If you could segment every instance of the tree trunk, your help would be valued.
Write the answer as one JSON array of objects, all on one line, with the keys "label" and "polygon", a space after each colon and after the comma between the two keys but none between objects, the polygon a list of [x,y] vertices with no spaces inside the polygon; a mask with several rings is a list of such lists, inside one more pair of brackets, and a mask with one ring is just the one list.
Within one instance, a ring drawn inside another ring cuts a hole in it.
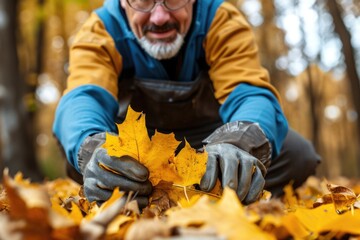
[{"label": "tree trunk", "polygon": [[[339,36],[343,46],[342,50],[344,55],[346,67],[346,71],[350,82],[350,91],[352,94],[352,96],[354,107],[358,115],[357,127],[357,131],[358,141],[360,141],[360,119],[359,121],[360,113],[360,80],[357,71],[355,58],[354,54],[354,50],[351,43],[351,35],[347,29],[343,21],[339,7],[336,1],[327,1],[327,5],[329,9],[329,11],[333,18],[334,22],[335,30]],[[360,166],[360,150],[357,155],[358,155],[358,163]]]},{"label": "tree trunk", "polygon": [[[35,155],[33,139],[31,135],[31,131],[33,127],[27,124],[27,113],[24,101],[25,83],[19,73],[16,40],[16,34],[17,0],[0,0],[0,14],[2,17],[0,20],[0,45],[2,49],[0,56],[0,130],[1,155],[0,158],[3,167],[9,168],[10,175],[14,175],[16,172],[21,171],[25,177],[31,178],[34,182],[42,179],[42,175],[39,171]],[[2,175],[2,168],[0,174]]]},{"label": "tree trunk", "polygon": [[306,70],[309,82],[308,83],[308,88],[307,90],[310,104],[310,108],[312,124],[312,136],[311,140],[314,145],[315,149],[318,150],[319,148],[319,120],[319,115],[316,109],[317,109],[318,103],[317,96],[319,93],[315,91],[315,89],[314,85],[316,80],[314,79],[313,74],[310,65]]}]

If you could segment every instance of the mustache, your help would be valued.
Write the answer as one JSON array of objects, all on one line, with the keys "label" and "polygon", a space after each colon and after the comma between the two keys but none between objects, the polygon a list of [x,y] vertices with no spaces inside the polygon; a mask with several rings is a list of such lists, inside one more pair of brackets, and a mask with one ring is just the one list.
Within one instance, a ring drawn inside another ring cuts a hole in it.
[{"label": "mustache", "polygon": [[152,24],[148,25],[145,25],[142,30],[144,34],[150,31],[150,32],[154,32],[158,33],[165,32],[170,30],[175,29],[178,31],[179,31],[179,24],[175,23],[166,23],[160,26]]}]

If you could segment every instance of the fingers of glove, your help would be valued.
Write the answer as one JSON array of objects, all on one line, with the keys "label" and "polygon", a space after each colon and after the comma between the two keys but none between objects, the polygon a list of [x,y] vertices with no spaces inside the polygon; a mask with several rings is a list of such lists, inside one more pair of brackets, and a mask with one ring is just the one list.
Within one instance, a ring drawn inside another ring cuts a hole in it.
[{"label": "fingers of glove", "polygon": [[239,161],[236,155],[233,151],[225,152],[225,150],[221,156],[219,156],[219,163],[221,172],[222,180],[222,185],[223,187],[227,186],[236,191],[238,188]]},{"label": "fingers of glove", "polygon": [[84,183],[88,179],[95,179],[97,180],[96,184],[102,188],[113,189],[117,187],[122,191],[130,191],[137,192],[138,195],[149,195],[152,191],[152,186],[149,180],[147,180],[144,182],[137,182],[123,176],[118,175],[110,171],[108,171],[98,166],[95,161],[90,162],[85,170],[84,177]]},{"label": "fingers of glove", "polygon": [[[84,184],[84,191],[85,195],[89,202],[93,202],[95,201],[100,205],[106,201],[110,198],[114,190],[104,189],[97,186],[97,180],[95,179],[87,179]],[[140,209],[144,208],[148,205],[149,201],[149,198],[145,196],[137,196],[132,200],[136,200]]]},{"label": "fingers of glove", "polygon": [[205,173],[201,180],[200,185],[200,189],[204,191],[211,191],[214,187],[216,183],[216,181],[218,177],[218,171],[219,171],[216,154],[210,153],[208,153],[208,159]]},{"label": "fingers of glove", "polygon": [[245,204],[249,204],[257,200],[261,195],[263,189],[265,185],[265,180],[263,176],[260,168],[256,168],[255,172],[254,172],[252,181],[251,186],[246,197],[245,198],[243,202]]},{"label": "fingers of glove", "polygon": [[242,201],[245,199],[245,198],[249,191],[252,180],[253,170],[255,165],[253,163],[253,161],[252,161],[245,156],[242,156],[242,158],[240,161],[239,178],[238,182],[239,181],[237,190],[237,194],[241,202]]},{"label": "fingers of glove", "polygon": [[90,161],[87,165],[85,169],[83,175],[84,179],[84,183],[87,178],[89,178],[100,179],[104,177],[108,174],[110,174],[111,173],[105,170],[100,167],[98,162],[96,161]]},{"label": "fingers of glove", "polygon": [[152,186],[149,180],[148,180],[144,182],[137,182],[122,176],[117,175],[110,172],[104,171],[103,176],[102,174],[101,179],[98,175],[99,182],[97,183],[100,187],[113,189],[117,187],[119,187],[120,191],[124,191],[127,192],[131,191],[135,192],[139,195],[144,196],[151,194],[152,190]]},{"label": "fingers of glove", "polygon": [[148,179],[147,181],[139,183],[140,182],[129,181],[129,184],[123,185],[123,191],[132,191],[136,192],[139,196],[149,196],[152,192],[152,185],[150,181]]},{"label": "fingers of glove", "polygon": [[148,169],[136,160],[133,158],[129,156],[124,156],[120,158],[112,157],[108,155],[106,150],[100,148],[96,153],[96,157],[99,163],[103,165],[106,168],[108,168],[126,177],[135,181],[143,182],[147,180],[149,175]]},{"label": "fingers of glove", "polygon": [[97,179],[93,178],[86,178],[84,181],[84,193],[89,202],[91,202],[96,201],[96,202],[101,204],[102,203],[110,198],[113,191],[109,189],[104,189],[100,188],[97,184]]}]

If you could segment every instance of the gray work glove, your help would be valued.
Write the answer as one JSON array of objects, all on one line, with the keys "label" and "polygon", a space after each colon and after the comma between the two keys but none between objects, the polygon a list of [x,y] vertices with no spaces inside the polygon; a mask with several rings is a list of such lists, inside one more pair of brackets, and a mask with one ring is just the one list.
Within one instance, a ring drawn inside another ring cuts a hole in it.
[{"label": "gray work glove", "polygon": [[216,130],[207,138],[203,142],[208,153],[208,159],[206,172],[201,180],[200,189],[206,191],[210,191],[214,188],[217,178],[219,177],[223,187],[227,186],[235,190],[239,198],[244,204],[248,204],[257,200],[261,195],[265,182],[265,176],[271,160],[271,146],[263,131],[257,123],[243,122],[238,121],[225,124]]},{"label": "gray work glove", "polygon": [[109,199],[113,191],[117,187],[119,187],[120,191],[131,192],[135,193],[140,209],[148,205],[148,195],[150,195],[152,191],[152,185],[148,179],[149,173],[146,167],[131,157],[130,156],[116,157],[109,156],[106,149],[100,147],[105,141],[105,133],[101,133],[86,138],[83,144],[81,145],[78,156],[78,162],[80,170],[83,176],[84,184],[84,192],[86,197],[90,202],[95,201],[100,204]]}]

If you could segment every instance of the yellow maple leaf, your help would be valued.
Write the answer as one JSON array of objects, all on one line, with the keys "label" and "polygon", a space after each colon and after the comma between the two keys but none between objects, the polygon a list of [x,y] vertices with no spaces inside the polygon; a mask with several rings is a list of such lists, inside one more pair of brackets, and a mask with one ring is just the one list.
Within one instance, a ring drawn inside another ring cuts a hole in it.
[{"label": "yellow maple leaf", "polygon": [[168,134],[164,134],[156,131],[154,135],[151,139],[151,146],[145,154],[145,156],[141,162],[143,164],[147,167],[150,173],[149,179],[153,185],[157,185],[161,180],[169,182],[174,182],[180,180],[173,160],[175,153],[175,151],[178,146],[180,142],[176,140],[173,133]]},{"label": "yellow maple leaf", "polygon": [[123,123],[117,125],[119,136],[114,136],[110,134],[106,134],[106,141],[103,146],[103,147],[107,149],[109,155],[119,157],[127,155],[133,157],[141,162],[151,143],[145,125],[145,117],[143,113],[136,112],[129,107],[127,113],[126,118]]},{"label": "yellow maple leaf", "polygon": [[106,133],[106,141],[103,145],[104,148],[107,149],[107,153],[111,156],[120,156],[127,155],[137,158],[137,154],[129,152],[125,153],[124,153],[120,151],[119,146],[121,146],[121,141],[119,136],[115,136],[108,133]]},{"label": "yellow maple leaf", "polygon": [[195,184],[199,184],[201,179],[204,174],[206,170],[207,156],[206,152],[202,153],[198,153],[195,149],[191,148],[190,144],[185,140],[185,146],[174,159],[174,162],[176,166],[177,171],[181,178],[180,180],[173,183],[183,186],[189,186]]},{"label": "yellow maple leaf", "polygon": [[109,155],[119,157],[127,155],[136,159],[146,167],[147,167],[150,173],[149,179],[154,186],[161,181],[173,182],[183,186],[188,186],[199,182],[206,169],[207,153],[197,153],[186,141],[186,145],[175,158],[175,152],[180,143],[175,138],[173,133],[166,134],[156,131],[152,138],[149,138],[145,122],[145,114],[134,111],[130,106],[127,112],[126,118],[123,123],[117,125],[119,135],[115,136],[110,134],[106,134],[106,141],[103,146],[107,150]]}]

